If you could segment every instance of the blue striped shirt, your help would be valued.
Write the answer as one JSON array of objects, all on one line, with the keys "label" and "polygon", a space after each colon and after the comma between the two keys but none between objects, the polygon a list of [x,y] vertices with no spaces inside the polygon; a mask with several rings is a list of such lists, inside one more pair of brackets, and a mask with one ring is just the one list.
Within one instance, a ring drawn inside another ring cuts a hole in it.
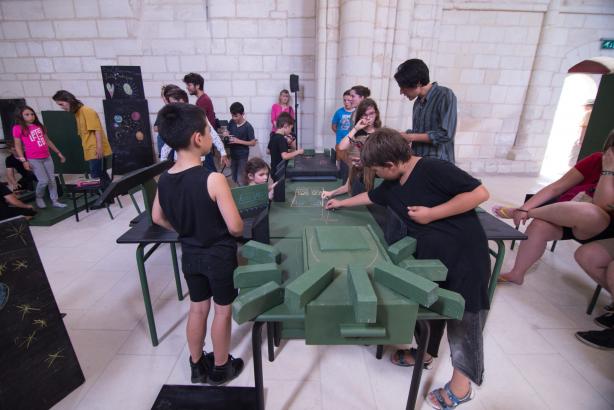
[{"label": "blue striped shirt", "polygon": [[454,137],[456,132],[457,118],[457,101],[453,91],[448,88],[439,85],[434,81],[430,90],[424,98],[418,98],[415,102],[413,108],[413,119],[412,130],[407,131],[411,133],[426,133],[431,141],[431,143],[419,142],[412,142],[412,150],[415,155],[423,157],[432,157],[448,161],[452,163],[455,163],[454,150]]}]

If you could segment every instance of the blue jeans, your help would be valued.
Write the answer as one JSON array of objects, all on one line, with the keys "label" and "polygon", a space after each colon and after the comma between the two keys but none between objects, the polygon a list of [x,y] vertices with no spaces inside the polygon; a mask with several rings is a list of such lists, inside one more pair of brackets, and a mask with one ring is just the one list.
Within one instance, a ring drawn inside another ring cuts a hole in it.
[{"label": "blue jeans", "polygon": [[232,179],[237,185],[242,186],[247,184],[245,172],[246,170],[246,165],[248,161],[247,157],[242,158],[231,159],[231,163]]},{"label": "blue jeans", "polygon": [[165,143],[159,133],[157,136],[157,151],[159,156],[160,156],[161,150],[164,144]]},{"label": "blue jeans", "polygon": [[212,172],[217,172],[217,170],[215,166],[213,155],[212,153],[208,153],[205,158],[204,165],[206,168]]},{"label": "blue jeans", "polygon": [[103,158],[101,159],[96,159],[88,160],[90,175],[91,178],[100,178],[102,185],[104,186],[108,185],[111,181],[106,171],[105,163],[105,159]]}]

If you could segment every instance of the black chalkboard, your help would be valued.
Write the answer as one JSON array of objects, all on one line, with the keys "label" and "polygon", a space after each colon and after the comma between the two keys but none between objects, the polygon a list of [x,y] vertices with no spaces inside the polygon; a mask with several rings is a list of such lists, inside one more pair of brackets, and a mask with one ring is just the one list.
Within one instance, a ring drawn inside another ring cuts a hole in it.
[{"label": "black chalkboard", "polygon": [[141,70],[140,66],[101,66],[101,70],[105,95],[105,99],[145,99],[145,95],[143,86]]},{"label": "black chalkboard", "polygon": [[48,409],[61,400],[85,381],[84,377],[63,322],[26,220],[22,216],[0,222],[0,409],[23,410]]},{"label": "black chalkboard", "polygon": [[26,100],[22,98],[20,99],[0,99],[0,115],[2,123],[2,129],[3,133],[0,136],[0,141],[3,141],[12,139],[12,128],[15,122],[14,119],[17,109],[26,105]]},{"label": "black chalkboard", "polygon": [[149,166],[155,162],[152,141],[147,100],[104,100],[103,102],[108,139],[113,151],[113,175],[122,175],[135,170]]}]

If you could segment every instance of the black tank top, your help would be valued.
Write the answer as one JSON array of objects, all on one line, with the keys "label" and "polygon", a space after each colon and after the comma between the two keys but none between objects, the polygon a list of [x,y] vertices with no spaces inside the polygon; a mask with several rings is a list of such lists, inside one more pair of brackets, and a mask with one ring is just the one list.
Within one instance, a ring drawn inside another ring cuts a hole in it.
[{"label": "black tank top", "polygon": [[229,232],[217,204],[209,196],[207,185],[209,176],[211,172],[202,166],[195,166],[184,171],[173,174],[165,172],[160,176],[158,187],[159,202],[167,218],[179,235],[183,253],[201,253],[209,248],[219,246],[236,248],[236,242]]}]

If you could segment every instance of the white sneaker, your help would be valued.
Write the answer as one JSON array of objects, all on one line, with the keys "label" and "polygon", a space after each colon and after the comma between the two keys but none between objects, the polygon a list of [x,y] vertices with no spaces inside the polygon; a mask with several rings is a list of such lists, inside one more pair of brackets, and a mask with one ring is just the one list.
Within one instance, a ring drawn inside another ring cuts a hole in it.
[{"label": "white sneaker", "polygon": [[67,205],[63,203],[57,201],[53,201],[55,202],[52,202],[52,206],[56,208],[63,208],[67,207]]},{"label": "white sneaker", "polygon": [[46,204],[43,198],[36,198],[36,200],[35,200],[37,208],[46,208]]}]

